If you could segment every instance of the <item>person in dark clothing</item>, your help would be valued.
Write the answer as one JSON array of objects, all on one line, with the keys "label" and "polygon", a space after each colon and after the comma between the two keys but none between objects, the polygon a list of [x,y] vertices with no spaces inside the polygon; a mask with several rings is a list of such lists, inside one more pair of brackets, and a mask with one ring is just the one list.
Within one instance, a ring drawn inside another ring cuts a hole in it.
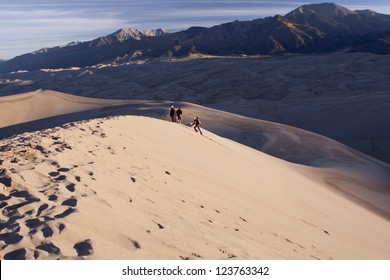
[{"label": "person in dark clothing", "polygon": [[177,111],[176,112],[177,118],[177,122],[180,123],[181,123],[181,119],[182,111],[180,107],[179,107]]},{"label": "person in dark clothing", "polygon": [[175,120],[176,112],[174,108],[174,106],[171,106],[170,112],[170,116],[172,120],[172,122],[173,122],[177,121]]},{"label": "person in dark clothing", "polygon": [[194,128],[194,129],[197,133],[198,131],[199,129],[199,131],[202,136],[202,130],[201,132],[200,125],[201,123],[198,117],[194,117],[193,123],[190,125],[195,127]]}]

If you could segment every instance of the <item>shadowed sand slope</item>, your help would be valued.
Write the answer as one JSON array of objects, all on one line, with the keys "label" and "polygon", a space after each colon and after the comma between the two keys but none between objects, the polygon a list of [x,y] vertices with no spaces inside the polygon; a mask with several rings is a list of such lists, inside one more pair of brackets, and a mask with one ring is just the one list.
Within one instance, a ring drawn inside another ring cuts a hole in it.
[{"label": "shadowed sand slope", "polygon": [[[271,155],[291,162],[313,167],[314,172],[319,166],[322,173],[327,172],[326,185],[353,200],[365,205],[370,209],[388,218],[390,210],[390,205],[387,198],[390,192],[390,169],[389,165],[323,136],[293,127],[245,117],[188,103],[181,102],[174,105],[181,106],[184,112],[183,117],[183,124],[188,125],[192,120],[193,116],[200,116],[203,127],[221,136],[226,137]],[[162,102],[114,100],[86,98],[53,91],[39,91],[19,95],[0,98],[0,106],[3,110],[0,116],[3,120],[4,128],[0,129],[0,137],[7,137],[27,131],[32,131],[59,126],[69,122],[101,117],[121,115],[136,115],[151,116],[163,119],[168,119],[167,114],[172,103],[168,101]],[[15,112],[25,112],[22,119],[12,118]]]},{"label": "shadowed sand slope", "polygon": [[375,259],[388,259],[390,255],[390,220],[365,209],[363,203],[346,198],[328,187],[330,183],[343,181],[346,188],[360,187],[361,191],[371,195],[371,203],[390,201],[384,190],[379,196],[376,184],[364,186],[350,180],[348,172],[339,169],[335,177],[331,170],[303,166],[286,162],[214,134],[206,130],[202,136],[184,125],[145,117],[121,116],[69,123],[64,126],[23,134],[1,141],[1,173],[0,177],[1,197],[1,232],[0,239],[2,259],[66,259],[70,258],[105,259]]}]

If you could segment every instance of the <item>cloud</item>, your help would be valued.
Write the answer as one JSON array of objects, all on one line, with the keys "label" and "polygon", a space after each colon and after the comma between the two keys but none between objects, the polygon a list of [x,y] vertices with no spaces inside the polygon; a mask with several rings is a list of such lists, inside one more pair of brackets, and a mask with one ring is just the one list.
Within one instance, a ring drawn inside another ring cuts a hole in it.
[{"label": "cloud", "polygon": [[101,36],[106,35],[128,24],[128,21],[118,18],[115,13],[107,13],[102,16],[91,14],[87,14],[82,11],[46,10],[8,10],[2,9],[0,12],[0,38],[2,38],[2,43],[0,47],[0,57],[5,58],[9,58],[17,54],[16,52],[25,49],[25,53],[45,47],[50,47],[67,43],[71,41],[80,40],[89,40]]},{"label": "cloud", "polygon": [[[33,0],[3,0],[0,4],[0,37],[3,41],[0,45],[0,58],[10,58],[19,54],[33,51],[41,48],[67,44],[72,41],[84,41],[107,35],[121,28],[155,29],[160,28],[176,31],[194,26],[203,26],[207,27],[235,20],[250,20],[278,14],[285,14],[304,3],[300,1],[246,0],[241,1],[225,0],[216,0],[212,1],[206,0],[116,0],[109,1],[105,0],[71,0],[67,1],[59,0],[40,0],[38,4]],[[382,13],[390,13],[390,7],[387,2],[373,1],[369,3],[357,0],[351,1],[340,1],[340,3],[351,9],[364,9],[369,8]],[[313,0],[309,2],[323,2],[323,0]]]}]

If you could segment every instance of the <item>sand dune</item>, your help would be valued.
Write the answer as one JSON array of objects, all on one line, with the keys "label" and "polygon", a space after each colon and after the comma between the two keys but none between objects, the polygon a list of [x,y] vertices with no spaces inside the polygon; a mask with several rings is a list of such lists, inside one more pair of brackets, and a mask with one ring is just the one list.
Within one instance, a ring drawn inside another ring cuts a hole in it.
[{"label": "sand dune", "polygon": [[40,90],[16,95],[0,97],[0,128],[12,125],[31,121],[54,116],[89,110],[99,108],[110,105],[118,105],[118,100],[97,99],[90,99],[53,91],[45,91]]},{"label": "sand dune", "polygon": [[[20,135],[1,141],[2,162],[1,181],[2,258],[53,259],[85,258],[90,259],[388,259],[390,255],[389,221],[328,188],[325,181],[335,179],[320,170],[286,162],[216,135],[206,130],[203,136],[183,125],[145,117],[124,116],[71,123],[64,126]],[[339,181],[345,178],[340,169],[338,176]]]},{"label": "sand dune", "polygon": [[[50,91],[40,91],[23,95],[0,98],[3,127],[0,133],[19,132],[13,137],[0,140],[1,233],[0,238],[2,259],[246,259],[388,259],[390,255],[390,190],[390,170],[388,165],[325,137],[288,126],[248,118],[187,103],[179,103],[184,112],[183,124],[167,122],[167,110],[172,102],[157,102],[89,99]],[[203,120],[204,136],[198,134],[186,125],[197,114]],[[216,135],[210,131],[253,146],[256,150]],[[7,118],[18,110],[28,113],[18,118]],[[151,116],[155,117],[119,116],[121,114]]]},{"label": "sand dune", "polygon": [[390,103],[388,67],[390,63],[390,55],[376,55],[365,53],[340,53],[321,55],[277,56],[266,58],[206,58],[153,61],[147,61],[143,64],[117,65],[101,65],[84,68],[59,69],[5,74],[0,74],[0,96],[9,95],[42,89],[53,89],[87,97],[159,101],[172,100],[189,102],[242,115],[289,125],[329,137],[390,164],[390,123],[385,121],[390,119]]},{"label": "sand dune", "polygon": [[[213,132],[281,159],[311,167],[315,170],[319,167],[322,175],[325,171],[330,179],[325,180],[327,186],[345,196],[356,201],[379,214],[389,218],[390,206],[387,199],[390,194],[390,166],[386,164],[323,136],[289,126],[245,117],[188,103],[181,102],[174,105],[183,107],[183,123],[188,125],[192,120],[193,116],[200,116],[204,127]],[[5,127],[0,130],[0,136],[4,137],[29,131],[60,126],[69,122],[101,117],[121,115],[137,115],[150,116],[166,120],[170,118],[166,115],[173,102],[164,102],[113,100],[99,99],[80,97],[53,91],[40,91],[9,97],[0,97],[0,105],[7,115],[20,111],[26,112],[23,121],[28,122],[15,125],[8,125],[16,122],[17,120],[3,118]],[[56,106],[48,106],[52,103],[56,103]],[[8,101],[14,99],[13,104]]]}]

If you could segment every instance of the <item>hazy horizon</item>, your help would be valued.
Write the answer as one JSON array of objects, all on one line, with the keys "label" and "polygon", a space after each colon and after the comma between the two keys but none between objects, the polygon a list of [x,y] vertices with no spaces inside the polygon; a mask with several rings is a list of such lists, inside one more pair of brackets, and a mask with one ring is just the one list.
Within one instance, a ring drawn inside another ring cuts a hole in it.
[{"label": "hazy horizon", "polygon": [[[61,0],[28,1],[24,0],[4,0],[0,5],[0,23],[3,28],[0,31],[0,37],[3,42],[0,46],[0,59],[10,59],[19,55],[47,47],[65,45],[73,41],[86,41],[110,34],[121,28],[144,29],[155,29],[160,28],[172,31],[184,30],[192,26],[202,26],[207,27],[236,20],[251,20],[279,14],[283,15],[304,4],[327,2],[315,0],[309,2],[293,1],[261,1],[247,0],[243,1],[221,0],[212,1],[196,0],[171,0],[165,1],[151,0],[143,1],[137,0],[133,1],[119,0],[110,1],[102,0],[91,0],[69,1],[65,3]],[[363,9],[370,9],[380,13],[390,14],[390,5],[387,1],[381,0],[368,1],[356,0],[348,1],[344,0],[335,2],[352,10]]]}]

